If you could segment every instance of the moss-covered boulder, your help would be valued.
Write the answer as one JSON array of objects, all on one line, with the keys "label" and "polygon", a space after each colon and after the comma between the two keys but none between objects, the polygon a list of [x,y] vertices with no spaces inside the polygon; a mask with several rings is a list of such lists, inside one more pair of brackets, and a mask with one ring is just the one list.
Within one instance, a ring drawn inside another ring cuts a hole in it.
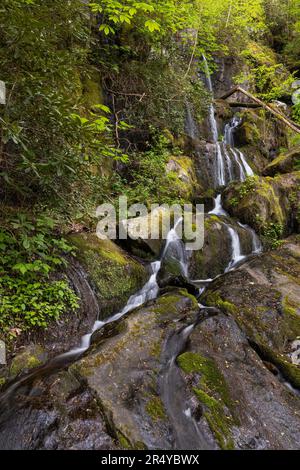
[{"label": "moss-covered boulder", "polygon": [[19,351],[12,359],[10,365],[9,372],[10,376],[15,376],[23,372],[27,372],[31,369],[33,369],[39,366],[45,362],[47,358],[47,355],[45,351],[40,345],[35,344],[31,344],[26,346],[19,350]]},{"label": "moss-covered boulder", "polygon": [[299,235],[284,243],[281,248],[263,255],[248,262],[234,272],[230,272],[226,277],[220,278],[213,283],[206,292],[202,301],[208,305],[220,308],[223,312],[234,318],[258,352],[261,358],[275,365],[293,386],[300,389],[300,372],[299,365],[295,363],[293,354],[296,340],[300,335],[300,290],[299,286],[300,272],[300,246]]},{"label": "moss-covered boulder", "polygon": [[226,210],[232,215],[255,229],[257,233],[272,241],[281,238],[299,230],[299,212],[300,190],[300,172],[297,171],[292,173],[278,176],[273,178],[267,177],[250,177],[243,183],[232,184],[223,194],[223,203]]},{"label": "moss-covered boulder", "polygon": [[189,413],[191,417],[196,420],[201,431],[209,428],[218,447],[222,449],[242,449],[247,450],[254,449],[258,450],[269,449],[298,449],[300,434],[300,415],[299,411],[300,399],[297,395],[292,393],[286,385],[270,372],[271,365],[263,361],[249,343],[245,334],[233,316],[229,307],[224,315],[220,313],[205,319],[197,325],[191,334],[188,350],[178,357],[177,361],[191,394]]},{"label": "moss-covered boulder", "polygon": [[289,173],[294,171],[300,168],[300,147],[298,147],[293,149],[288,152],[281,154],[277,157],[270,163],[266,167],[263,171],[263,176],[274,176],[279,173]]},{"label": "moss-covered boulder", "polygon": [[171,180],[173,185],[178,189],[178,197],[186,201],[191,201],[193,197],[199,190],[199,183],[198,185],[193,159],[187,156],[181,156],[172,156],[169,160],[166,166],[166,170],[168,175]]},{"label": "moss-covered boulder", "polygon": [[144,285],[148,277],[148,273],[144,266],[139,263],[126,254],[123,250],[110,240],[99,240],[95,234],[87,233],[69,235],[70,240],[77,249],[77,258],[82,264],[89,276],[92,283],[95,288],[100,305],[100,315],[104,317],[112,313],[117,311],[125,305],[129,297]]},{"label": "moss-covered boulder", "polygon": [[186,291],[175,290],[162,296],[151,305],[143,307],[128,315],[126,319],[120,322],[115,334],[105,341],[95,338],[94,349],[90,354],[72,366],[72,371],[78,376],[84,377],[91,389],[95,392],[106,418],[123,448],[131,448],[168,449],[172,448],[174,437],[165,403],[160,393],[158,383],[161,369],[164,363],[164,347],[166,339],[169,335],[181,330],[184,326],[195,321],[195,315],[199,309],[196,299],[188,295]]}]

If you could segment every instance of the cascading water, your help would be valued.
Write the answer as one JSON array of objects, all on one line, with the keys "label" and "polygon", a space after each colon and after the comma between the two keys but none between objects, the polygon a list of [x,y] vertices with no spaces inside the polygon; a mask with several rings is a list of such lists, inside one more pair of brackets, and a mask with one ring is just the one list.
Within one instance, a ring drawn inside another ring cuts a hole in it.
[{"label": "cascading water", "polygon": [[247,225],[246,225],[239,222],[238,223],[241,227],[252,235],[252,253],[254,254],[258,254],[262,252],[263,248],[262,244],[258,236],[254,230],[250,227]]},{"label": "cascading water", "polygon": [[[215,109],[212,101],[209,111],[209,120],[213,141],[216,145],[216,169],[215,173],[216,177],[215,182],[216,187],[221,186],[225,186],[236,179],[240,181],[245,181],[248,176],[253,176],[253,171],[248,163],[243,153],[234,146],[234,132],[241,123],[241,119],[236,116],[228,123],[225,125],[223,143],[218,142],[218,130],[215,115]],[[231,260],[225,272],[232,270],[236,265],[246,258],[242,253],[241,243],[239,233],[225,221],[223,221],[228,231],[231,241],[232,255]],[[221,194],[218,194],[214,200],[215,204],[214,209],[208,214],[227,217],[228,215],[222,206]],[[261,252],[262,246],[255,232],[249,227],[243,226],[247,231],[251,233],[253,244],[252,252],[257,253]],[[207,86],[212,95],[214,95],[210,72],[206,58],[203,54],[203,59],[205,71]],[[236,169],[238,169],[238,176],[235,177]]]},{"label": "cascading water", "polygon": [[185,131],[187,136],[194,140],[198,137],[198,131],[197,127],[193,114],[192,108],[190,103],[186,102],[186,114]]},{"label": "cascading water", "polygon": [[97,320],[94,325],[92,332],[86,335],[82,338],[80,347],[70,351],[61,356],[62,357],[78,356],[84,353],[90,347],[93,334],[101,329],[104,325],[115,322],[130,312],[149,301],[157,298],[159,291],[159,287],[157,281],[157,276],[163,260],[171,246],[175,246],[175,252],[181,265],[183,274],[187,277],[188,271],[186,253],[183,242],[177,233],[178,226],[183,223],[183,218],[179,218],[172,229],[168,233],[164,249],[161,256],[160,260],[151,263],[151,275],[149,279],[142,289],[129,298],[128,302],[122,310],[106,320],[102,321]]},{"label": "cascading water", "polygon": [[[159,289],[157,278],[163,261],[170,249],[181,265],[183,275],[188,279],[188,268],[187,255],[184,244],[177,230],[183,219],[179,219],[169,233],[160,259],[151,264],[151,273],[149,279],[142,289],[132,296],[122,310],[106,320],[96,321],[91,332],[82,338],[80,346],[56,357],[48,363],[14,382],[1,397],[1,404],[7,404],[18,388],[31,382],[34,378],[48,374],[65,367],[82,356],[90,347],[94,333],[98,331],[106,325],[115,322],[133,310],[158,297]],[[192,415],[190,406],[184,397],[182,377],[176,363],[177,356],[184,350],[187,341],[195,326],[193,324],[176,333],[168,339],[164,353],[164,364],[160,380],[163,401],[165,405],[174,428],[178,448],[185,449],[208,449],[209,445],[200,430],[198,424]],[[225,134],[223,143],[218,141],[218,128],[213,104],[210,105],[209,118],[213,141],[216,146],[215,187],[224,186],[235,179],[234,165],[240,169],[239,179],[242,181],[253,173],[242,152],[234,148],[234,131],[241,121],[235,118],[225,126]],[[225,272],[229,271],[235,268],[237,264],[247,258],[242,253],[241,245],[238,232],[227,223],[228,219],[222,221],[226,226],[231,239],[232,258]],[[191,107],[187,106],[187,130],[190,137],[195,138],[198,130],[194,124]],[[228,218],[228,215],[222,206],[221,193],[215,197],[215,207],[210,213],[221,217]],[[259,253],[263,247],[254,231],[249,227],[240,224],[243,229],[251,231],[253,243],[253,253]],[[207,62],[203,55],[208,87],[213,96],[213,89]],[[201,281],[206,285],[214,280],[212,279]],[[201,305],[201,309],[207,308]],[[204,285],[202,292],[206,289]]]},{"label": "cascading water", "polygon": [[231,240],[232,252],[232,258],[228,266],[225,271],[226,272],[230,271],[235,266],[241,261],[245,259],[247,257],[244,255],[242,255],[242,251],[241,247],[240,238],[238,232],[234,229],[232,227],[228,226],[228,232],[230,236]]},{"label": "cascading water", "polygon": [[[236,116],[225,126],[223,142],[219,142],[218,128],[215,116],[215,108],[212,101],[209,108],[209,122],[212,136],[212,140],[216,147],[215,178],[215,187],[224,186],[234,180],[244,181],[247,176],[252,176],[253,172],[242,152],[234,147],[234,130],[241,124],[241,120]],[[210,72],[206,58],[203,54],[203,60],[206,78],[207,87],[211,94],[214,95]],[[239,171],[239,175],[235,176],[234,167],[237,167]]]},{"label": "cascading water", "polygon": [[228,216],[227,212],[223,209],[222,204],[222,195],[220,194],[218,194],[214,200],[214,209],[208,213],[210,214],[208,215],[226,216]]},{"label": "cascading water", "polygon": [[[234,133],[237,128],[241,123],[241,119],[236,116],[229,122],[225,125],[224,136],[224,148],[227,153],[226,145],[230,147],[230,151],[233,157],[234,162],[238,166],[240,175],[240,181],[244,181],[247,176],[253,176],[253,171],[247,162],[245,157],[243,153],[239,149],[235,148],[234,143]],[[230,181],[233,179],[231,177]]]}]

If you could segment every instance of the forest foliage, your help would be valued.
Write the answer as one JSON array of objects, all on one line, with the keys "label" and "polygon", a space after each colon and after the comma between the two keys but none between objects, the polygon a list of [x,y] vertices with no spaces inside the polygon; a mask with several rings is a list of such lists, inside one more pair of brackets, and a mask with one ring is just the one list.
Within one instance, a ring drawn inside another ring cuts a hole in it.
[{"label": "forest foliage", "polygon": [[[77,299],[64,279],[53,278],[57,268],[62,269],[64,257],[72,248],[60,238],[56,224],[62,229],[74,222],[88,224],[94,208],[103,201],[112,200],[125,193],[131,202],[179,202],[174,181],[165,173],[165,165],[171,155],[178,154],[184,133],[186,106],[187,102],[200,122],[205,115],[211,98],[199,77],[203,53],[207,58],[211,71],[216,67],[215,57],[239,57],[242,64],[247,64],[247,76],[241,75],[237,80],[250,80],[257,94],[266,100],[283,99],[291,105],[292,83],[299,76],[300,38],[300,6],[298,0],[96,0],[92,2],[75,0],[1,0],[0,9],[0,80],[5,82],[7,90],[6,106],[0,105],[0,215],[3,228],[0,233],[1,270],[0,293],[0,325],[9,334],[14,334],[15,328],[26,328],[34,324],[45,327],[51,318],[56,318],[67,308],[75,310]],[[300,123],[300,104],[294,104],[294,116]],[[25,214],[18,222],[15,213]]]}]

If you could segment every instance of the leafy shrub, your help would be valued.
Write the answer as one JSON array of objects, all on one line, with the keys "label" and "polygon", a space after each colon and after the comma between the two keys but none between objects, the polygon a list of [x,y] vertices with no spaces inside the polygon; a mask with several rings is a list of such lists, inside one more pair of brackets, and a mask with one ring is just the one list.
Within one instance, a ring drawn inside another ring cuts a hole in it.
[{"label": "leafy shrub", "polygon": [[271,249],[275,249],[281,246],[282,242],[283,231],[283,227],[281,224],[277,223],[269,222],[270,223],[265,223],[262,229],[262,232],[265,246]]},{"label": "leafy shrub", "polygon": [[61,314],[69,310],[74,311],[78,306],[77,298],[66,279],[54,279],[54,274],[57,269],[66,266],[66,262],[61,253],[71,253],[73,249],[66,241],[53,235],[54,224],[53,220],[45,216],[37,217],[34,221],[21,213],[15,220],[11,220],[0,232],[0,323],[2,334],[6,339],[15,336],[18,330],[23,331],[33,326],[46,327],[51,320],[57,320]]}]

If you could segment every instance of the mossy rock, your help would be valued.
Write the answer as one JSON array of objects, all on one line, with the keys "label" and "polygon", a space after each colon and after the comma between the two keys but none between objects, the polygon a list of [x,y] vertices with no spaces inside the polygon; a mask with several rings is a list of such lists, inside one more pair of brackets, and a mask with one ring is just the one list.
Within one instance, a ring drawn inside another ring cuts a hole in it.
[{"label": "mossy rock", "polygon": [[198,427],[203,434],[208,427],[219,449],[277,449],[284,448],[297,449],[300,432],[299,400],[281,380],[270,373],[271,368],[266,367],[266,356],[260,358],[250,343],[249,337],[235,319],[241,306],[226,308],[233,303],[224,295],[222,301],[227,303],[219,306],[226,314],[216,313],[203,319],[194,329],[189,339],[188,350],[178,357],[177,362],[182,371],[186,385],[194,396],[189,402],[191,417],[197,420]]},{"label": "mossy rock", "polygon": [[265,176],[274,176],[279,173],[289,173],[295,171],[296,167],[300,165],[300,147],[297,147],[286,153],[281,154],[276,158],[264,169],[263,174]]},{"label": "mossy rock", "polygon": [[223,198],[223,203],[226,210],[233,216],[254,228],[257,233],[267,238],[272,238],[272,231],[274,232],[273,237],[279,239],[299,230],[299,212],[300,190],[300,171],[295,172],[278,176],[274,178],[268,177],[249,177],[245,182],[233,184],[224,191]]},{"label": "mossy rock", "polygon": [[100,73],[94,70],[90,70],[88,75],[85,76],[82,82],[83,92],[83,96],[84,102],[87,107],[91,109],[96,105],[100,104],[104,104],[103,94],[101,86],[101,78]]},{"label": "mossy rock", "polygon": [[144,259],[151,260],[155,260],[160,257],[162,251],[166,241],[168,233],[174,225],[174,212],[168,208],[158,207],[157,209],[152,211],[146,215],[142,215],[131,219],[125,222],[125,227],[128,233],[128,240],[122,241],[122,245],[131,253]]},{"label": "mossy rock", "polygon": [[147,280],[149,276],[145,267],[127,255],[123,250],[110,240],[100,240],[95,234],[87,233],[82,233],[69,236],[70,241],[77,249],[77,257],[86,270],[96,290],[100,304],[101,314],[104,317],[112,313],[116,312],[125,305],[130,296],[143,286]]},{"label": "mossy rock", "polygon": [[25,347],[23,351],[17,354],[12,360],[10,366],[9,372],[10,376],[14,376],[18,375],[22,372],[26,372],[31,369],[33,369],[43,364],[46,360],[47,356],[44,350],[41,346],[34,344]]},{"label": "mossy rock", "polygon": [[193,160],[187,156],[179,155],[181,156],[172,156],[169,160],[166,167],[167,174],[170,179],[171,183],[178,189],[178,197],[188,202],[192,200],[194,196],[200,189],[197,179],[196,173]]},{"label": "mossy rock", "polygon": [[218,279],[208,288],[201,301],[210,306],[217,307],[228,315],[233,316],[242,330],[246,333],[251,341],[268,361],[273,362],[284,375],[295,387],[300,388],[300,381],[299,368],[291,362],[292,343],[300,336],[300,245],[293,240],[288,241],[275,251],[265,254],[246,263],[239,270],[230,273],[223,279]]},{"label": "mossy rock", "polygon": [[288,148],[289,133],[286,126],[282,124],[276,119],[271,117],[262,109],[257,110],[249,109],[244,109],[239,112],[239,114],[242,120],[242,125],[235,130],[235,140],[236,146],[240,148],[252,163],[256,174],[262,174],[270,159],[277,155],[278,149],[283,148]]}]

